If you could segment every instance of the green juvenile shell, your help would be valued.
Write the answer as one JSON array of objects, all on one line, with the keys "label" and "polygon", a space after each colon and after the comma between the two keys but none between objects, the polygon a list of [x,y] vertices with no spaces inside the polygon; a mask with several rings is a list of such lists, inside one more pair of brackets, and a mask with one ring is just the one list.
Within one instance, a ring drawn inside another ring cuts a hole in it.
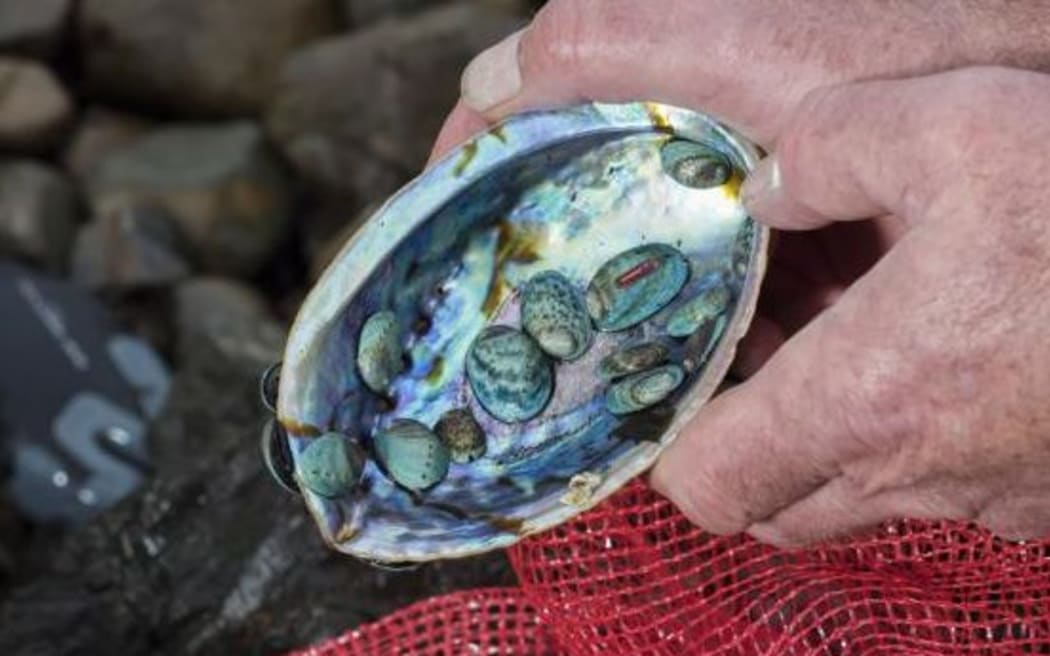
[{"label": "green juvenile shell", "polygon": [[689,276],[689,265],[682,253],[669,245],[656,243],[639,246],[620,253],[602,265],[592,279],[587,290],[586,302],[588,310],[598,329],[604,331],[617,331],[631,327],[649,318],[673,299],[683,287]]},{"label": "green juvenile shell", "polygon": [[498,325],[485,328],[472,344],[466,360],[466,373],[476,399],[492,416],[506,422],[520,422],[533,418],[541,412],[550,398],[553,390],[553,376],[551,364],[534,340],[524,333],[508,326]]},{"label": "green juvenile shell", "polygon": [[400,343],[401,337],[396,315],[389,311],[381,311],[370,316],[363,325],[359,338],[357,356],[357,366],[362,379],[367,387],[377,393],[384,394],[403,366],[403,356]]},{"label": "green juvenile shell", "polygon": [[522,294],[522,324],[524,329],[547,354],[560,359],[575,360],[587,351],[593,339],[593,331],[587,311],[580,293],[564,275],[554,271],[546,271],[531,277]]},{"label": "green juvenile shell", "polygon": [[731,301],[731,293],[724,285],[718,284],[706,289],[674,310],[668,320],[667,327],[668,334],[674,337],[687,337],[695,332],[708,323],[718,320],[725,311]]},{"label": "green juvenile shell", "polygon": [[614,414],[621,415],[639,411],[654,405],[664,400],[682,383],[685,373],[681,366],[674,364],[669,364],[654,369],[634,374],[615,383],[608,390],[606,396],[606,407]]},{"label": "green juvenile shell", "polygon": [[298,459],[297,476],[301,485],[318,495],[329,498],[339,497],[351,492],[359,482],[366,460],[363,450],[357,442],[350,440],[340,433],[329,432],[311,441]]},{"label": "green juvenile shell", "polygon": [[461,464],[472,462],[483,456],[486,451],[486,436],[469,409],[459,408],[446,412],[439,420],[435,426],[434,431],[449,449],[452,461]]},{"label": "green juvenile shell", "polygon": [[670,140],[661,148],[661,163],[664,171],[680,184],[697,189],[704,189],[721,186],[727,183],[732,175],[732,166],[726,156],[714,149],[694,142],[683,140]]},{"label": "green juvenile shell", "polygon": [[374,437],[374,446],[377,458],[391,479],[405,488],[416,491],[423,491],[441,482],[447,474],[450,461],[449,449],[437,436],[421,423],[408,419],[398,419],[385,429],[378,431]]},{"label": "green juvenile shell", "polygon": [[669,355],[668,347],[657,342],[646,342],[621,349],[608,355],[599,363],[598,374],[606,382],[611,381],[626,375],[649,369],[665,361]]}]

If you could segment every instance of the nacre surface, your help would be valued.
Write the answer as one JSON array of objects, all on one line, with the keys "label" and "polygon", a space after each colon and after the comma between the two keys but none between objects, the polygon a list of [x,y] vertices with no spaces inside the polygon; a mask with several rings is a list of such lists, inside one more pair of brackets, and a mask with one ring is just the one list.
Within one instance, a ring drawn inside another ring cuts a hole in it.
[{"label": "nacre surface", "polygon": [[[497,549],[571,518],[646,470],[721,381],[752,314],[765,260],[768,232],[750,221],[739,200],[739,184],[758,159],[755,148],[705,115],[662,105],[636,103],[620,105],[592,105],[519,115],[465,143],[391,198],[344,247],[306,299],[291,331],[283,359],[277,412],[297,464],[320,435],[333,430],[359,439],[369,458],[353,493],[331,498],[304,489],[303,498],[326,540],[339,551],[371,561],[404,562],[456,557]],[[551,395],[533,417],[508,422],[489,413],[466,376],[472,346],[485,329],[498,325],[522,332],[522,294],[528,281],[544,271],[555,271],[583,296],[603,266],[632,249],[656,244],[667,259],[619,272],[631,286],[665,263],[687,274],[657,289],[668,297],[630,325],[607,324],[575,360],[548,357],[552,376]],[[391,474],[392,452],[385,431],[405,420],[419,422],[415,430],[433,433],[440,418],[457,407],[469,410],[486,437],[484,456],[449,467],[441,479],[421,492]],[[646,341],[666,344],[666,366],[683,366],[681,383],[653,407],[622,415],[612,413],[605,402],[611,384],[600,376],[598,363],[614,352]],[[402,364],[381,395],[363,381],[356,360],[364,322],[378,312],[388,312],[399,330]],[[662,151],[670,140],[687,140],[717,151],[732,167],[725,183],[698,189],[681,183],[664,169]],[[731,294],[720,330],[699,330],[684,341],[667,336],[668,320],[680,305],[702,292],[711,271],[720,273]]]}]

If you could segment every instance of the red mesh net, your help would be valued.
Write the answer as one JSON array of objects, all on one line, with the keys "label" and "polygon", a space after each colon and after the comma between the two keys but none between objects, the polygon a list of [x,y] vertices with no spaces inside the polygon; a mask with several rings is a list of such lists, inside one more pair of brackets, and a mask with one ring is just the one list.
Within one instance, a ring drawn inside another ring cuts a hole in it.
[{"label": "red mesh net", "polygon": [[577,520],[517,545],[510,554],[522,588],[467,591],[423,602],[304,653],[329,656],[454,656],[477,654],[644,656],[728,655],[838,655],[1050,654],[1050,542],[1009,543],[970,524],[903,520],[883,526],[875,535],[804,551],[783,553],[743,537],[715,538],[695,528],[666,501],[637,482]]}]

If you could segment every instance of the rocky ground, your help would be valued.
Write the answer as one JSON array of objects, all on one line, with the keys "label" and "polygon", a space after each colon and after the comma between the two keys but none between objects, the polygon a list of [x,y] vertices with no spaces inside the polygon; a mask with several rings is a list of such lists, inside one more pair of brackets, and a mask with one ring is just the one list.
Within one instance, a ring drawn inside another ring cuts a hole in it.
[{"label": "rocky ground", "polygon": [[365,622],[419,598],[459,587],[508,583],[513,578],[500,555],[393,573],[374,569],[325,550],[298,501],[272,485],[258,457],[257,442],[263,420],[256,393],[258,374],[279,355],[285,330],[308,287],[336,248],[378,202],[419,171],[442,119],[456,98],[460,70],[475,52],[522,24],[539,2],[519,0],[0,0],[0,255],[67,277],[103,298],[127,329],[145,337],[165,356],[175,375],[168,406],[150,434],[157,473],[143,490],[80,530],[33,526],[17,515],[0,495],[0,654],[266,653],[309,643]]}]

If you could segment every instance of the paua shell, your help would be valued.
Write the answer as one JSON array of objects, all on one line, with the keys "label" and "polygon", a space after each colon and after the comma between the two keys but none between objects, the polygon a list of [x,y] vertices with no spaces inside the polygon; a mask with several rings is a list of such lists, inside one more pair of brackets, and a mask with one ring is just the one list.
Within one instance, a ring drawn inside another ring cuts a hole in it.
[{"label": "paua shell", "polygon": [[689,275],[689,264],[680,251],[666,244],[655,243],[642,245],[620,253],[602,265],[592,279],[587,290],[586,302],[589,313],[600,331],[619,331],[633,326],[647,319],[664,307],[681,291]]},{"label": "paua shell", "polygon": [[445,413],[439,420],[435,426],[434,431],[448,447],[453,462],[463,464],[472,462],[483,456],[486,450],[485,433],[468,408],[456,408]]},{"label": "paua shell", "polygon": [[593,330],[580,290],[563,275],[555,271],[544,271],[530,279],[522,294],[521,304],[522,326],[544,351],[553,357],[565,360],[575,360],[586,352],[593,339]]},{"label": "paua shell", "polygon": [[441,482],[448,473],[450,458],[449,449],[439,438],[424,425],[416,421],[408,419],[397,419],[388,427],[377,432],[374,439],[374,445],[377,458],[391,478],[397,483],[410,490],[423,491]]},{"label": "paua shell", "polygon": [[729,181],[733,173],[733,166],[726,156],[712,147],[685,140],[669,140],[661,150],[661,160],[665,171],[679,183],[692,188],[703,189],[724,185]]},{"label": "paua shell", "polygon": [[[298,469],[317,437],[330,431],[359,437],[368,459],[354,493],[330,498],[303,488],[303,499],[328,545],[369,562],[400,563],[459,557],[507,547],[525,536],[564,522],[645,471],[719,385],[753,313],[764,264],[769,232],[750,221],[738,197],[740,183],[758,159],[757,150],[715,120],[691,111],[649,103],[595,104],[520,115],[475,136],[388,200],[347,243],[307,297],[292,327],[283,358],[276,412]],[[523,328],[523,302],[529,281],[550,270],[559,273],[582,296],[603,266],[609,269],[600,294],[603,331],[595,329],[588,349],[573,360],[545,354]],[[611,387],[622,384],[635,408],[655,394],[624,382],[651,369],[604,380],[600,364],[606,356],[647,341],[663,344],[669,352],[650,368],[690,362],[679,385],[658,404],[640,412],[615,414],[606,406]],[[709,273],[718,273],[732,294],[718,331],[699,330],[684,341],[667,335],[667,318],[710,285]],[[678,140],[703,145],[722,154],[733,170],[725,184],[696,188],[665,167],[668,143]],[[389,311],[402,332],[380,380],[365,381],[357,361],[359,339],[370,316]],[[452,459],[447,440],[435,435],[443,416],[456,409],[469,410],[485,437],[485,456],[441,470],[442,447]],[[508,353],[486,353],[485,361],[498,364],[500,375],[525,372],[478,394],[468,372],[476,340],[496,325],[516,336]],[[490,413],[506,394],[529,399],[516,402],[513,421]],[[398,420],[411,420],[410,438],[390,439]],[[527,388],[521,380],[541,381],[549,371],[550,383]],[[623,254],[645,246],[630,264]],[[607,288],[619,278],[627,292]]]},{"label": "paua shell", "polygon": [[485,328],[473,343],[466,361],[466,374],[477,401],[493,416],[505,422],[524,422],[538,415],[550,399],[553,389],[553,373],[551,364],[534,340],[524,333],[509,326],[499,325]]},{"label": "paua shell", "polygon": [[706,324],[718,320],[728,307],[731,300],[731,292],[726,286],[716,283],[680,305],[669,317],[667,325],[667,333],[673,337],[688,337]]},{"label": "paua shell", "polygon": [[322,497],[333,498],[349,494],[357,486],[364,468],[365,456],[360,446],[340,433],[329,432],[311,441],[297,460],[297,477],[302,487]]},{"label": "paua shell", "polygon": [[611,413],[621,415],[639,411],[657,404],[666,399],[684,380],[685,373],[681,366],[676,364],[669,364],[654,369],[634,374],[613,384],[606,395],[606,404]]},{"label": "paua shell", "polygon": [[620,349],[603,358],[598,367],[598,373],[602,380],[611,381],[624,376],[651,368],[666,361],[670,354],[670,350],[666,345],[656,342],[645,342]]},{"label": "paua shell", "polygon": [[367,319],[362,327],[358,343],[357,364],[362,380],[367,387],[376,393],[384,393],[402,368],[403,360],[400,344],[401,337],[396,314],[390,311],[382,311],[374,314]]}]

